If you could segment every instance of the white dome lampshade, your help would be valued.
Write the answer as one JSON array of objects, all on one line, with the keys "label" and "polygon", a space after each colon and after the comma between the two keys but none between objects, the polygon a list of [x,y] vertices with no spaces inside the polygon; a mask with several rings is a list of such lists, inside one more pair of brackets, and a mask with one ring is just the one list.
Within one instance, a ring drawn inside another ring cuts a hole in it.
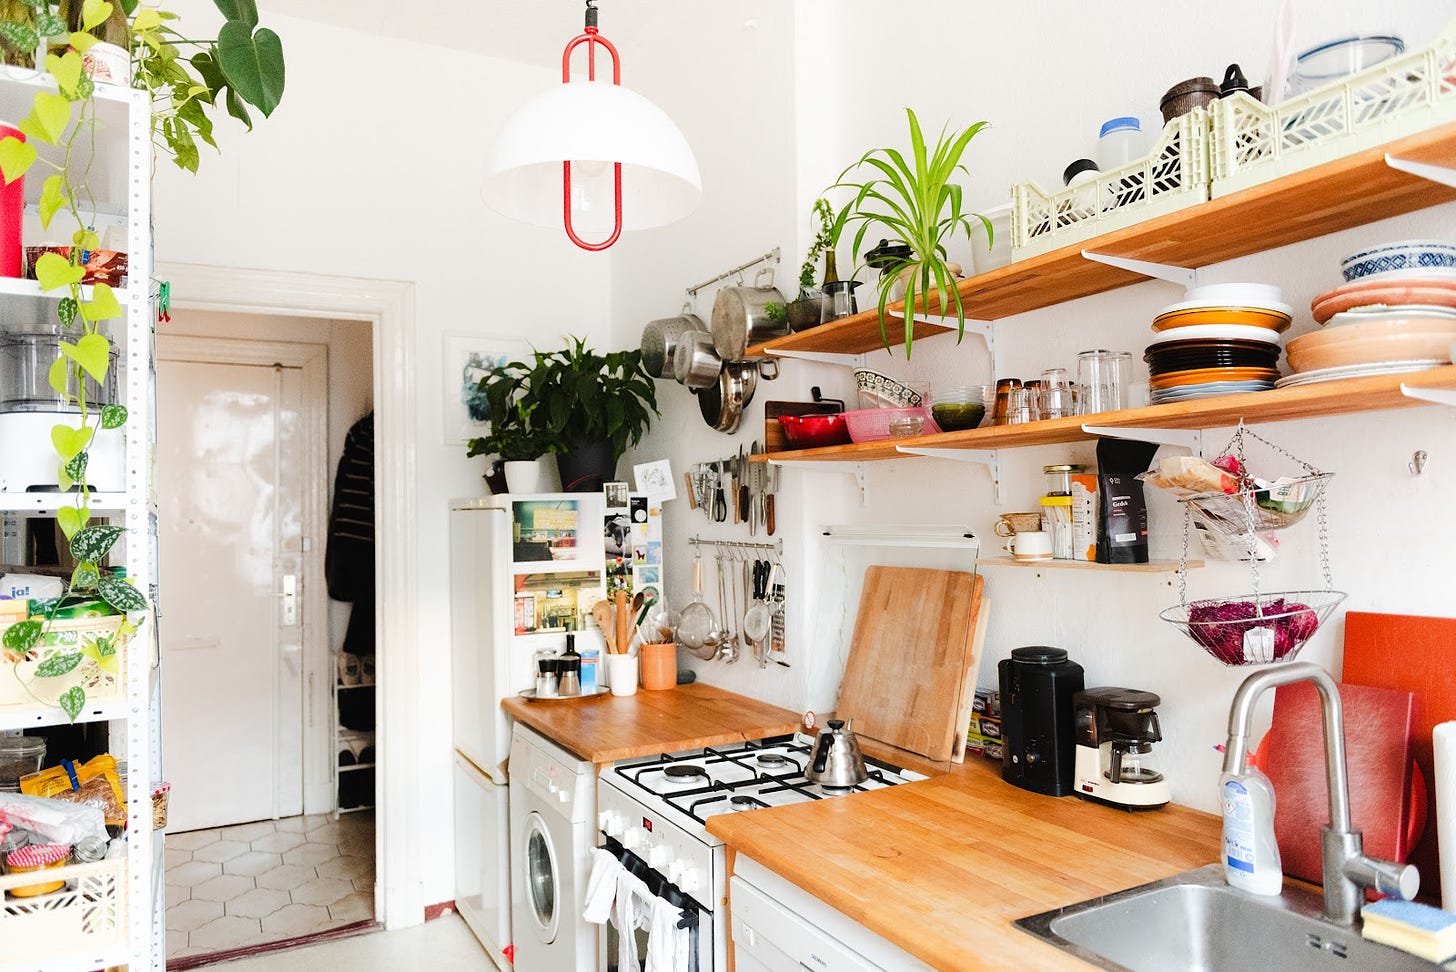
[{"label": "white dome lampshade", "polygon": [[536,225],[561,225],[563,220],[563,161],[572,161],[573,209],[571,222],[579,234],[611,233],[615,220],[611,162],[622,164],[622,230],[636,230],[666,225],[691,213],[702,199],[701,180],[696,160],[682,133],[661,108],[630,89],[604,81],[575,81],[560,84],[530,100],[509,119],[487,158],[482,195],[487,204],[507,217]]}]

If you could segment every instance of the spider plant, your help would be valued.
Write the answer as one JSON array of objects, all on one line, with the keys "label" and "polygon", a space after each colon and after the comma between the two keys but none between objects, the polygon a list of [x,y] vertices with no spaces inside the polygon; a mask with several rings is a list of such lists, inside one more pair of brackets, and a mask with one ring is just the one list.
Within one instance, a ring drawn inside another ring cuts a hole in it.
[{"label": "spider plant", "polygon": [[[915,112],[907,107],[910,135],[910,157],[893,148],[873,148],[842,172],[831,189],[854,189],[855,196],[838,212],[830,234],[835,248],[851,224],[859,224],[853,236],[852,257],[858,268],[862,244],[869,231],[877,226],[909,246],[911,255],[894,261],[883,269],[878,282],[879,326],[886,349],[890,346],[886,322],[890,294],[898,277],[906,276],[904,349],[909,358],[914,336],[914,308],[918,300],[924,308],[930,309],[932,293],[943,317],[953,305],[957,321],[958,340],[964,335],[965,311],[953,274],[947,265],[946,244],[959,232],[969,237],[972,217],[980,219],[989,237],[993,230],[987,217],[963,210],[963,186],[951,181],[957,172],[970,175],[960,160],[973,137],[987,124],[983,121],[949,135],[945,126],[933,148],[928,147]],[[856,182],[845,178],[866,165],[874,171],[866,181]]]}]

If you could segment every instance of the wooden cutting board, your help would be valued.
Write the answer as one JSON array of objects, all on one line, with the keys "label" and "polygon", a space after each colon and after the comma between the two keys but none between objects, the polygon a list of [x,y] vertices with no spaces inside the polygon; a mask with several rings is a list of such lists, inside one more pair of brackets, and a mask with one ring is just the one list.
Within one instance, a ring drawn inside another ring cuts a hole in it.
[{"label": "wooden cutting board", "polygon": [[901,567],[873,566],[868,569],[835,715],[849,720],[856,733],[938,761],[951,760],[958,734],[965,728],[958,720],[973,661],[976,625],[981,606],[982,578],[967,572]]},{"label": "wooden cutting board", "polygon": [[[1346,758],[1353,826],[1362,832],[1364,852],[1381,859],[1403,862],[1408,858],[1413,744],[1418,704],[1414,693],[1343,683],[1339,686],[1345,724]],[[1277,687],[1271,728],[1258,748],[1258,765],[1270,778],[1276,793],[1275,831],[1284,873],[1316,883],[1322,882],[1320,830],[1329,820],[1322,712],[1317,690],[1309,681]]]},{"label": "wooden cutting board", "polygon": [[[1342,681],[1414,692],[1420,701],[1415,740],[1415,759],[1427,781],[1435,781],[1432,732],[1435,725],[1456,718],[1456,624],[1456,619],[1350,611],[1346,613]],[[1439,880],[1437,834],[1434,824],[1434,786],[1429,787],[1426,833],[1409,858],[1421,871],[1421,894],[1439,900]]]}]

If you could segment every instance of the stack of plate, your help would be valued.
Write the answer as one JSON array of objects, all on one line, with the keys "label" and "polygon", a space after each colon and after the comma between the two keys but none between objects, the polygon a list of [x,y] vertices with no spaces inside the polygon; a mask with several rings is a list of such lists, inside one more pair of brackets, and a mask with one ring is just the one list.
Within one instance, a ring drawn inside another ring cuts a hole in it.
[{"label": "stack of plate", "polygon": [[1157,404],[1271,389],[1279,378],[1280,332],[1290,327],[1292,308],[1283,303],[1279,287],[1259,284],[1218,284],[1188,290],[1183,300],[1164,308],[1151,324],[1157,335],[1144,354],[1150,372],[1151,402]]}]

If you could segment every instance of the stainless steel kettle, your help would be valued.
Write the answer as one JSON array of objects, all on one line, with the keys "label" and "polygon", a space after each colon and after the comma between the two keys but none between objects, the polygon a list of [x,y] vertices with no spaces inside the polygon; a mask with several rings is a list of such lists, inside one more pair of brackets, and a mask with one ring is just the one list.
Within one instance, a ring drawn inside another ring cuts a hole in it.
[{"label": "stainless steel kettle", "polygon": [[866,765],[853,732],[848,729],[844,720],[833,719],[818,733],[805,774],[807,780],[831,788],[846,788],[864,782],[868,776]]}]

